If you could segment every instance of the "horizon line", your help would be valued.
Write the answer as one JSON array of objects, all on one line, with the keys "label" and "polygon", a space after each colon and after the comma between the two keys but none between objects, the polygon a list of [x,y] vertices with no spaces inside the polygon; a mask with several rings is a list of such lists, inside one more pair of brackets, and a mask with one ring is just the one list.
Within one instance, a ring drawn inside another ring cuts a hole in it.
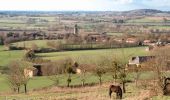
[{"label": "horizon line", "polygon": [[124,10],[119,10],[121,11],[113,10],[0,10],[0,12],[4,11],[8,12],[9,11],[24,12],[123,12],[137,10],[146,10],[144,9],[149,10],[156,10],[165,12],[169,12],[170,10],[163,10],[155,9],[145,8],[143,9],[138,9]]}]

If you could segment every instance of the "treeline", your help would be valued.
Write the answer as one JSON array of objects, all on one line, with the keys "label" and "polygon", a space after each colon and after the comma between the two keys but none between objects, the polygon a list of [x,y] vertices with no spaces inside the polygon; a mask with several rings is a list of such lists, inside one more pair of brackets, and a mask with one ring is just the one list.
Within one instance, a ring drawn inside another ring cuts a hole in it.
[{"label": "treeline", "polygon": [[19,50],[30,49],[34,50],[35,53],[46,53],[50,52],[65,51],[83,50],[89,50],[104,49],[119,48],[128,47],[132,47],[143,46],[139,43],[130,43],[132,44],[126,43],[122,43],[124,44],[118,43],[84,43],[68,44],[67,42],[67,44],[59,42],[54,42],[51,41],[47,42],[48,47],[46,48],[38,48],[35,43],[34,46],[30,48],[25,47],[27,46],[23,47],[18,47],[14,45],[12,45],[8,46],[8,50]]}]

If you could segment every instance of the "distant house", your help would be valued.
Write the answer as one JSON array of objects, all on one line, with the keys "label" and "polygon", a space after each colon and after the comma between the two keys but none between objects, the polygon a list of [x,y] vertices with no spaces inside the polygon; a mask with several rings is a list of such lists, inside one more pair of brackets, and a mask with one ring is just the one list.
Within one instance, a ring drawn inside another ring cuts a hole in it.
[{"label": "distant house", "polygon": [[145,45],[151,43],[151,40],[144,40],[143,42]]},{"label": "distant house", "polygon": [[26,68],[24,69],[24,73],[25,77],[27,77],[32,78],[34,75],[34,70],[36,70],[36,68],[30,67],[31,68]]},{"label": "distant house", "polygon": [[124,40],[120,38],[115,38],[114,41],[115,41],[120,43]]},{"label": "distant house", "polygon": [[154,49],[154,46],[150,46],[146,47],[145,51],[150,51]]},{"label": "distant house", "polygon": [[77,68],[76,71],[77,74],[81,74],[81,72],[82,74],[81,69]]},{"label": "distant house", "polygon": [[42,65],[40,64],[34,64],[33,67],[37,69],[35,70],[34,71],[34,76],[43,76],[42,67]]},{"label": "distant house", "polygon": [[137,57],[132,57],[129,61],[129,65],[138,65],[151,59],[155,57],[153,56],[135,56]]},{"label": "distant house", "polygon": [[137,39],[133,38],[127,38],[126,41],[126,43],[136,43],[137,41]]},{"label": "distant house", "polygon": [[94,42],[105,42],[109,40],[110,39],[106,32],[105,32],[101,34],[96,33],[90,34],[87,35],[87,41]]}]

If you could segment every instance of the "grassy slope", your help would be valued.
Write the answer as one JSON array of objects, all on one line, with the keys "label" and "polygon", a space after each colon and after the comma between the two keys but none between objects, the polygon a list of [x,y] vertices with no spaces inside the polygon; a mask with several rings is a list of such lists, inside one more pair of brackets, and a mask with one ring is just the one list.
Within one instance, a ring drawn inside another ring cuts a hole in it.
[{"label": "grassy slope", "polygon": [[54,41],[54,42],[59,40],[33,40],[31,41],[25,41],[13,43],[11,44],[19,47],[24,47],[24,42],[25,44],[25,46],[28,47],[32,47],[33,44],[35,44],[39,47],[41,48],[45,48],[48,47],[47,44],[48,41]]},{"label": "grassy slope", "polygon": [[[120,57],[124,56],[121,54],[124,52],[126,59],[127,60],[130,58],[126,56],[130,56],[145,55],[148,53],[145,51],[145,47],[136,47],[134,48],[128,48],[120,49],[122,48],[116,49],[111,49],[95,50],[90,50],[78,51],[74,51],[58,52],[50,53],[46,53],[36,54],[39,56],[45,59],[49,59],[54,60],[62,59],[66,57],[70,57],[74,59],[76,59],[80,57],[82,57],[82,58],[87,56],[90,58],[87,60],[91,60],[96,59],[102,56],[111,56]],[[85,58],[84,60],[86,60]]]},{"label": "grassy slope", "polygon": [[163,22],[163,16],[162,18],[154,17],[143,17],[145,18],[138,19],[128,20],[128,22],[137,22],[135,23],[140,22]]},{"label": "grassy slope", "polygon": [[[16,50],[12,51],[3,51],[6,49],[2,46],[0,46],[0,66],[6,66],[8,65],[10,61],[20,59],[23,57],[24,51],[14,51]],[[0,68],[1,68],[2,67],[0,67]]]},{"label": "grassy slope", "polygon": [[[15,99],[13,98],[19,99],[19,98],[21,99],[28,98],[32,100],[46,100],[50,99],[55,100],[110,100],[109,96],[108,95],[108,88],[109,84],[103,84],[105,85],[99,86],[89,87],[73,89],[65,88],[67,89],[58,89],[50,91],[49,89],[48,93],[45,93],[41,91],[39,93],[35,92],[30,94],[31,95],[25,95],[21,94],[13,96],[8,96],[8,99]],[[137,92],[138,90],[135,86],[134,88],[134,84],[130,84],[127,86],[128,90],[129,93],[124,94],[123,98],[124,98],[131,96],[139,94],[137,93],[139,92],[134,93],[135,89]],[[113,92],[112,99],[115,99],[115,95]],[[4,97],[0,97],[0,98],[4,99]],[[132,91],[133,93],[130,92]],[[52,92],[53,91],[55,92]]]},{"label": "grassy slope", "polygon": [[[43,56],[43,58],[48,59],[54,60],[61,59],[65,57],[70,57],[68,56],[75,58],[81,56],[88,56],[91,58],[87,60],[91,60],[99,58],[102,55],[109,55],[113,54],[114,55],[121,56],[122,49],[106,49],[101,50],[94,50],[76,51],[60,52],[48,53],[38,54],[36,55]],[[1,57],[0,55],[1,64],[4,65],[8,64],[11,60],[15,60],[17,57],[17,59],[21,59],[23,52],[24,51],[3,51],[3,47],[0,47],[1,52],[0,53]],[[29,89],[41,88],[44,87],[49,86],[53,84],[53,82],[46,77],[33,77],[35,78],[31,79],[28,85]],[[124,50],[126,55],[132,54],[135,55],[146,55],[145,48],[143,47],[140,47],[136,48],[127,48],[123,49]],[[4,75],[0,75],[0,81],[2,88],[1,86],[0,91],[9,91],[10,89],[7,83],[6,78]],[[87,78],[86,82],[89,83],[94,83],[98,82],[98,77],[94,76],[96,75],[87,74]],[[81,80],[79,75],[73,75],[73,79],[71,84],[73,85],[77,84],[81,84]],[[67,75],[61,75],[61,77],[59,85],[64,86],[62,85],[66,85],[66,81]],[[112,78],[111,74],[107,74],[103,76],[104,81],[108,81],[112,80]],[[139,52],[136,52],[137,51]]]},{"label": "grassy slope", "polygon": [[[43,87],[47,87],[51,85],[53,85],[54,82],[49,79],[49,77],[44,76],[42,77],[34,77],[31,79],[30,80],[28,84],[28,88],[29,90],[43,88]],[[10,89],[7,79],[5,75],[0,75],[0,82],[2,87],[0,87],[0,92],[9,91],[10,91]],[[98,77],[95,74],[87,73],[85,77],[85,83],[99,83]],[[79,75],[72,75],[72,80],[71,85],[80,85],[81,83],[81,77],[83,76]],[[139,79],[149,79],[153,78],[154,74],[149,72],[144,72],[140,75]],[[64,75],[60,75],[59,82],[59,86],[66,86],[67,84],[66,79],[67,81],[67,75],[63,74]],[[110,73],[106,73],[106,74],[102,76],[102,81],[104,82],[108,82],[113,81],[112,74]],[[130,73],[129,75],[128,73],[127,79],[132,80],[134,80],[136,74],[134,73]],[[22,90],[23,92],[23,89]]]},{"label": "grassy slope", "polygon": [[[116,94],[114,92],[112,95],[112,99],[109,98],[108,93],[108,86],[114,83],[106,83],[101,86],[97,86],[81,88],[72,88],[74,89],[66,88],[62,89],[60,88],[56,88],[50,89],[46,91],[38,91],[32,92],[27,95],[21,94],[14,95],[12,96],[7,95],[8,100],[14,100],[15,97],[15,100],[20,99],[38,100],[116,100],[115,98]],[[123,100],[148,100],[147,98],[149,92],[147,91],[149,90],[145,90],[141,87],[136,87],[134,83],[129,83],[131,84],[126,84],[127,93],[123,94]],[[157,97],[153,97],[152,99],[150,98],[149,100],[169,100],[170,98],[170,97],[166,96],[159,96]],[[4,100],[5,98],[5,96],[0,96],[0,99]]]}]

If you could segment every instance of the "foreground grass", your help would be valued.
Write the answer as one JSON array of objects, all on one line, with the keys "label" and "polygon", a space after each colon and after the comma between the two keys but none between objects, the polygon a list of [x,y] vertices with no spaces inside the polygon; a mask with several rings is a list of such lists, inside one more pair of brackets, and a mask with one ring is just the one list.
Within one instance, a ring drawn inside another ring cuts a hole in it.
[{"label": "foreground grass", "polygon": [[[29,80],[28,87],[29,91],[36,89],[40,89],[46,87],[48,87],[54,85],[54,81],[52,81],[49,77],[45,76],[41,77],[33,77],[33,78]],[[7,76],[5,75],[0,75],[0,82],[1,86],[0,88],[0,92],[11,91],[9,84],[7,80]],[[86,73],[85,78],[85,83],[99,83],[99,78],[94,74],[90,73]],[[72,81],[70,85],[81,85],[82,81],[81,83],[82,75],[75,74],[73,75],[72,76]],[[153,78],[154,77],[154,73],[150,72],[142,72],[140,75],[139,79],[144,80],[148,80]],[[59,82],[58,86],[67,86],[67,79],[68,75],[65,74],[57,76],[59,77]],[[106,74],[102,76],[102,81],[105,82],[110,82],[114,80],[112,77],[112,73],[106,73]],[[136,74],[136,73],[129,73],[127,77],[127,80],[132,80],[133,82]],[[23,92],[23,87],[21,91]]]},{"label": "foreground grass", "polygon": [[[47,91],[36,91],[31,93],[27,95],[22,94],[10,96],[8,94],[7,97],[10,100],[16,99],[20,99],[37,100],[50,100],[48,99],[57,100],[88,100],[108,100],[110,99],[108,95],[108,88],[111,83],[105,83],[101,86],[97,85],[97,86],[88,87],[82,88],[72,88],[74,89],[68,88],[59,88],[55,87],[51,89],[47,89]],[[132,96],[138,95],[138,93],[139,89],[134,86],[134,84],[127,84],[127,93],[123,95],[123,98],[126,98]],[[112,98],[115,99],[115,95],[113,92]],[[5,98],[5,96],[1,96],[0,98]]]},{"label": "foreground grass", "polygon": [[[110,84],[114,84],[113,81],[111,74],[112,73],[107,73],[102,77],[103,83],[103,85],[102,86],[96,85],[97,86],[88,87],[82,88],[84,87],[74,88],[66,88],[68,87],[63,88],[52,86],[53,82],[47,77],[35,77],[29,81],[28,85],[29,91],[29,92],[26,96],[23,92],[23,89],[21,94],[12,94],[14,95],[9,94],[5,94],[0,96],[0,100],[2,99],[3,100],[6,98],[9,100],[14,100],[14,99],[18,100],[18,99],[37,100],[83,100],[110,100],[110,98],[108,96],[108,88]],[[139,86],[136,86],[134,82],[130,83],[127,83],[126,86],[127,94],[126,92],[123,96],[123,99],[128,100],[140,100],[138,99],[142,100],[146,99],[145,95],[148,95],[148,91],[144,84],[140,82]],[[145,80],[146,82],[150,82],[150,80],[156,75],[152,72],[144,72],[140,74],[139,80]],[[88,72],[86,79],[86,83],[98,83],[98,77],[93,74],[89,73]],[[81,84],[81,80],[80,76],[82,75],[73,75],[72,77],[72,81],[71,85],[74,85]],[[60,77],[60,81],[59,85],[62,86],[66,86],[66,81],[67,75],[61,75]],[[151,99],[153,100],[169,100],[170,98],[170,97],[162,96],[156,96]],[[5,82],[5,76],[0,75],[2,76],[0,76],[1,89],[2,91],[2,87],[7,87],[7,83],[3,83]],[[130,73],[127,78],[134,81],[135,73]],[[115,95],[113,92],[112,98],[115,99]],[[5,92],[6,90],[4,89],[1,93]],[[43,87],[49,87],[47,88],[41,88]],[[168,75],[170,74],[168,73],[167,73]],[[34,90],[34,91],[31,90],[35,89]],[[36,92],[35,90],[36,88]]]},{"label": "foreground grass", "polygon": [[[45,90],[34,91],[29,93],[30,94],[21,94],[9,95],[7,94],[3,96],[0,96],[0,99],[5,100],[5,99],[12,100],[19,100],[19,99],[23,100],[27,99],[25,100],[115,100],[116,95],[114,92],[112,95],[112,99],[110,99],[108,93],[108,89],[110,85],[111,84],[115,84],[111,82],[107,82],[100,86],[98,85],[90,87],[71,88],[64,88],[52,87]],[[170,97],[164,96],[159,96],[153,97],[148,96],[148,92],[150,94],[149,90],[141,88],[142,87],[135,86],[135,83],[127,83],[126,86],[126,93],[123,94],[123,100],[169,100],[170,98]]]}]

